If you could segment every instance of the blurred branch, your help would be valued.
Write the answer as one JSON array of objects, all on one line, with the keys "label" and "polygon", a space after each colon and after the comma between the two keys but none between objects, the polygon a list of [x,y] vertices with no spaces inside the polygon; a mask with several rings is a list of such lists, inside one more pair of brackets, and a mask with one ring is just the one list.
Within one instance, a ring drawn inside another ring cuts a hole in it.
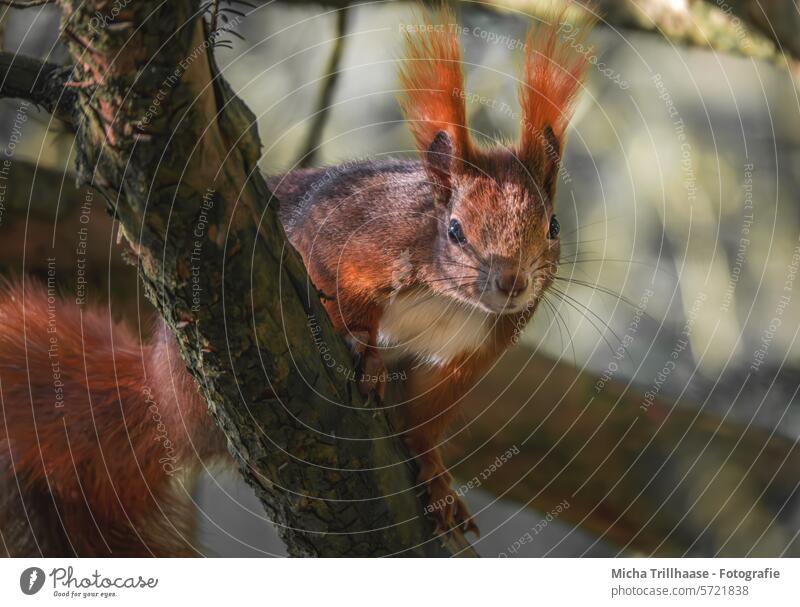
[{"label": "blurred branch", "polygon": [[783,62],[784,54],[796,60],[800,58],[797,35],[800,24],[800,14],[793,2],[765,2],[761,16],[772,23],[775,29],[764,27],[764,23],[752,9],[753,2],[747,0],[716,2],[705,0],[596,0],[597,12],[603,16],[603,20],[611,25],[656,32],[668,40],[717,51],[776,62]]},{"label": "blurred branch", "polygon": [[[663,556],[751,556],[800,555],[795,523],[800,453],[797,443],[772,433],[702,412],[699,403],[674,404],[658,398],[650,402],[640,390],[584,372],[519,348],[509,352],[467,398],[468,419],[475,419],[449,441],[456,446],[449,458],[453,473],[463,482],[476,477],[495,495],[513,499],[544,514],[557,509],[559,518],[628,550]],[[513,445],[521,451],[490,473],[485,471]]]},{"label": "blurred branch", "polygon": [[0,52],[2,52],[5,46],[6,31],[11,11],[9,8],[5,8],[0,15]]},{"label": "blurred branch", "polygon": [[800,59],[800,8],[797,3],[784,0],[727,0],[734,14],[759,30],[768,38],[774,41],[777,45],[796,59]]},{"label": "blurred branch", "polygon": [[2,5],[17,9],[22,9],[42,6],[48,4],[55,4],[57,0],[0,0],[0,5]]},{"label": "blurred branch", "polygon": [[340,65],[346,41],[349,8],[345,6],[336,12],[336,37],[333,50],[329,58],[325,73],[326,74],[317,106],[317,111],[308,130],[305,142],[302,147],[303,151],[296,164],[300,167],[308,167],[313,165],[319,150],[322,136],[330,115],[330,106],[334,96],[340,73]]},{"label": "blurred branch", "polygon": [[[83,250],[83,276],[91,283],[93,300],[113,291],[115,313],[123,313],[134,320],[140,313],[149,321],[151,314],[146,301],[140,301],[136,268],[122,259],[121,246],[116,244],[116,226],[111,216],[104,212],[93,213],[89,222],[82,212],[82,206],[93,201],[98,194],[88,188],[76,188],[74,175],[15,157],[7,171],[7,185],[0,212],[0,221],[5,229],[0,240],[0,270],[4,276],[17,275],[34,276],[46,283],[48,275],[48,267],[53,258],[70,259],[79,247]],[[75,293],[78,287],[73,274],[68,280],[59,279],[59,287],[66,293]]]},{"label": "blurred branch", "polygon": [[[783,0],[728,0],[724,2],[705,0],[593,0],[592,3],[606,25],[658,33],[668,40],[712,50],[776,62],[784,62],[784,55],[800,61],[800,15],[796,3]],[[474,10],[490,9],[540,16],[552,15],[551,3],[534,0],[452,0]],[[364,3],[375,4],[367,0],[281,0],[284,2],[314,4],[327,7],[353,6]],[[576,1],[576,10],[569,16],[570,20],[581,20],[587,17]]]},{"label": "blurred branch", "polygon": [[71,111],[76,99],[75,91],[67,85],[71,68],[57,65],[22,55],[6,52],[0,52],[0,97],[22,99],[33,103],[62,120],[70,122],[72,118]]},{"label": "blurred branch", "polygon": [[24,220],[32,218],[47,220],[55,223],[57,211],[61,215],[70,213],[78,207],[82,201],[81,193],[74,183],[74,175],[68,175],[58,170],[35,164],[29,161],[13,158],[8,171],[8,187],[3,199],[4,209],[10,220]]}]

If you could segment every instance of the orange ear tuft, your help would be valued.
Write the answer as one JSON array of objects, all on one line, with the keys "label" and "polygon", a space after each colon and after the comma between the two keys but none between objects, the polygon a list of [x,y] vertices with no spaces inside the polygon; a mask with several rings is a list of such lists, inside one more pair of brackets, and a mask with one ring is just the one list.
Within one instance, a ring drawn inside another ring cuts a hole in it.
[{"label": "orange ear tuft", "polygon": [[453,13],[443,5],[433,16],[427,12],[419,23],[406,31],[406,56],[400,71],[400,80],[405,92],[400,102],[420,153],[424,155],[441,130],[449,134],[453,144],[453,154],[460,159],[468,158],[471,153],[471,145],[466,125],[463,77],[461,66],[461,55],[458,37],[458,29]]},{"label": "orange ear tuft", "polygon": [[[566,24],[564,18],[567,7],[544,19],[530,29],[525,46],[526,56],[523,79],[519,94],[523,117],[520,141],[520,156],[534,166],[547,165],[546,155],[559,157],[563,147],[565,130],[573,114],[575,97],[580,88],[589,61],[585,39],[593,24],[593,20],[581,27]],[[553,146],[558,147],[553,154]]]}]

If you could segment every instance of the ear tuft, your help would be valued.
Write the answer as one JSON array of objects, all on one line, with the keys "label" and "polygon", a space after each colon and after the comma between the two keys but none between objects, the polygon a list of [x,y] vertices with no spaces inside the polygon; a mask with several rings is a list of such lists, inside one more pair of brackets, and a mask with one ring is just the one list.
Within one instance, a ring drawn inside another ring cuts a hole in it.
[{"label": "ear tuft", "polygon": [[471,154],[471,145],[466,126],[466,116],[460,46],[458,38],[458,29],[453,13],[443,5],[435,14],[426,13],[419,21],[421,25],[406,33],[406,55],[400,71],[400,80],[405,93],[399,100],[421,155],[425,156],[432,144],[442,131],[446,133],[451,143],[452,155],[459,159],[468,159]]},{"label": "ear tuft", "polygon": [[559,12],[544,19],[530,29],[525,47],[526,57],[522,84],[519,93],[523,116],[519,150],[520,157],[546,184],[550,182],[549,193],[554,195],[555,177],[552,173],[557,170],[564,144],[566,129],[573,114],[575,98],[581,86],[589,60],[585,39],[594,23],[594,18],[579,26],[567,22],[565,16],[568,6]]}]

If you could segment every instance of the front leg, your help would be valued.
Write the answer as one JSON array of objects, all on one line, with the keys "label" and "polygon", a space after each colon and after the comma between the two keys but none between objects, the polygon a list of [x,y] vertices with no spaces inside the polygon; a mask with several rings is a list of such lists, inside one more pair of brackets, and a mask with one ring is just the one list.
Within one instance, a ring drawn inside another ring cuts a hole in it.
[{"label": "front leg", "polygon": [[461,398],[485,365],[474,356],[439,367],[418,367],[410,374],[406,401],[397,408],[396,414],[403,430],[406,443],[419,466],[418,482],[425,486],[428,494],[427,512],[436,520],[438,532],[443,533],[455,528],[480,533],[466,505],[459,495],[451,487],[452,477],[447,470],[441,455],[440,449],[446,430],[458,413]]},{"label": "front leg", "polygon": [[376,404],[382,405],[385,397],[386,383],[388,375],[377,345],[378,332],[382,309],[379,305],[353,302],[340,298],[339,300],[323,301],[329,315],[333,319],[335,328],[342,336],[348,345],[354,357],[356,376],[359,391],[364,397],[373,399]]},{"label": "front leg", "polygon": [[376,342],[377,331],[361,330],[352,333],[346,338],[354,355],[356,366],[356,379],[361,394],[366,398],[372,398],[377,405],[381,406],[384,400],[388,373],[377,347]]},{"label": "front leg", "polygon": [[437,445],[439,437],[429,434],[430,430],[424,428],[407,432],[405,436],[406,442],[412,454],[416,457],[419,467],[418,482],[426,487],[428,497],[425,512],[433,517],[437,525],[437,533],[445,533],[457,527],[465,532],[471,531],[479,536],[479,531],[465,503],[452,487],[452,477],[446,468]]}]

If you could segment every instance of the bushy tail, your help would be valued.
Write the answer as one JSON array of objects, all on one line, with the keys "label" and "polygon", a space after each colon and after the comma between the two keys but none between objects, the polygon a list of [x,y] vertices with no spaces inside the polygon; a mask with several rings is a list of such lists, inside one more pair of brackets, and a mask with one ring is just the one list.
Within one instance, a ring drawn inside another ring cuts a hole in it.
[{"label": "bushy tail", "polygon": [[11,556],[135,556],[196,554],[190,495],[192,479],[200,461],[223,452],[223,442],[173,344],[171,337],[162,332],[152,345],[141,345],[123,325],[115,324],[106,311],[82,308],[58,298],[53,290],[37,285],[3,284],[0,288],[0,517],[1,548]]}]

